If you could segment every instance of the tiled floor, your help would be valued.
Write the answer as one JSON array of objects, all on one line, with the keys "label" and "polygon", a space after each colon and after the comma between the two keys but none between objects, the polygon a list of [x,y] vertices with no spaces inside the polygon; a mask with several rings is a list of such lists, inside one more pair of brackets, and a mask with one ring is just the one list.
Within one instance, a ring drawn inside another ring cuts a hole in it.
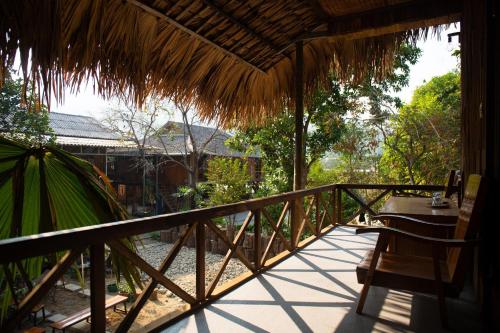
[{"label": "tiled floor", "polygon": [[[367,249],[373,248],[376,235],[364,236],[356,236],[352,228],[336,228],[335,230],[265,273],[253,279],[204,309],[164,330],[164,332],[284,332],[288,333],[297,332],[442,332],[439,318],[437,302],[434,297],[372,287],[368,296],[363,316],[356,314],[355,308],[361,287],[357,282],[355,268]],[[454,331],[465,332],[475,332],[479,329],[478,311],[475,304],[459,300],[447,300],[450,325]]]}]

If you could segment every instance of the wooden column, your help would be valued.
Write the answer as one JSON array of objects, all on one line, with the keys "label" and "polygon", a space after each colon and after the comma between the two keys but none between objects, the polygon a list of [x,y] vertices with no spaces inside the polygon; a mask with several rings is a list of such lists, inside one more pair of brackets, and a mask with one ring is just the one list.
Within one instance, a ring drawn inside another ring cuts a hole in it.
[{"label": "wooden column", "polygon": [[261,212],[260,210],[256,210],[255,212],[254,210],[254,257],[253,259],[254,263],[255,271],[258,271],[261,267],[261,252],[262,254],[261,247]]},{"label": "wooden column", "polygon": [[196,301],[203,301],[205,298],[205,237],[205,224],[201,222],[197,222],[196,227]]},{"label": "wooden column", "polygon": [[336,224],[343,224],[342,217],[342,190],[339,186],[337,189],[336,200],[337,200],[336,207],[336,211],[337,217]]},{"label": "wooden column", "polygon": [[330,223],[334,226],[336,225],[336,220],[335,216],[336,212],[336,197],[337,189],[335,188],[331,190],[330,203],[332,208],[332,212],[331,219]]},{"label": "wooden column", "polygon": [[105,307],[105,262],[104,243],[92,245],[90,248],[91,269],[90,274],[91,283],[90,287],[91,291],[91,332],[96,333],[105,331],[106,324]]},{"label": "wooden column", "polygon": [[316,236],[319,236],[321,229],[322,225],[321,227],[320,203],[320,197],[321,193],[316,193],[315,196],[315,203],[316,207],[315,211],[316,229]]},{"label": "wooden column", "polygon": [[[303,124],[304,108],[304,80],[303,75],[304,70],[303,47],[303,41],[299,41],[295,43],[296,48],[295,79],[295,145],[294,168],[294,177],[293,190],[296,191],[304,188],[303,180],[304,164]],[[301,207],[303,200],[301,199],[296,199],[292,208],[291,224],[292,248],[297,246],[299,239],[300,224],[302,220]]]}]

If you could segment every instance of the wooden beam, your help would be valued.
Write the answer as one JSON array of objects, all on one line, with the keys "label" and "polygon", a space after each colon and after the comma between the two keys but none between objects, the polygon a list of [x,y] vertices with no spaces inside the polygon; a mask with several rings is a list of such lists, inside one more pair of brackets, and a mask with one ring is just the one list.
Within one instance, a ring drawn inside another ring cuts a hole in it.
[{"label": "wooden beam", "polygon": [[245,256],[241,250],[240,248],[233,246],[232,239],[230,242],[226,236],[216,225],[212,220],[209,219],[205,221],[206,225],[227,245],[229,249],[233,249],[234,248],[236,254],[241,262],[251,271],[255,271],[255,267],[251,263]]},{"label": "wooden beam", "polygon": [[394,33],[406,31],[418,28],[427,27],[459,21],[462,10],[462,1],[452,0],[442,0],[438,1],[430,0],[415,0],[396,5],[386,6],[369,11],[330,18],[328,24],[328,31],[323,35],[326,37],[332,37],[350,39],[356,39],[374,37]]},{"label": "wooden beam", "polygon": [[147,274],[157,283],[161,284],[170,291],[177,296],[186,302],[192,304],[196,302],[194,298],[185,291],[171,280],[164,275],[164,273],[157,270],[149,264],[137,254],[133,252],[126,246],[116,239],[107,243],[110,246],[131,263]]},{"label": "wooden beam", "polygon": [[442,0],[438,1],[430,0],[415,0],[399,4],[381,7],[370,11],[360,12],[342,16],[331,17],[328,21],[328,28],[324,31],[321,24],[314,31],[305,33],[296,38],[277,52],[281,54],[284,52],[298,41],[300,40],[304,41],[322,38],[339,39],[358,39],[374,37],[421,28],[456,22],[460,21],[462,10],[462,1],[456,0]]},{"label": "wooden beam", "polygon": [[[134,303],[134,304],[125,317],[121,322],[115,331],[115,332],[120,333],[128,332],[135,319],[153,292],[158,283],[158,281],[154,279],[151,279],[141,293]],[[191,224],[185,231],[182,236],[177,239],[169,253],[163,261],[160,266],[158,270],[162,275],[164,275],[177,256],[186,240],[191,234],[195,227],[195,224]]]},{"label": "wooden beam", "polygon": [[91,333],[104,332],[106,327],[105,291],[105,252],[104,243],[99,243],[90,246],[90,261],[91,265],[90,270],[90,287],[91,293],[90,297],[91,309]]},{"label": "wooden beam", "polygon": [[255,271],[259,270],[261,266],[261,259],[262,255],[261,248],[261,210],[255,210],[254,213],[254,252],[253,259]]},{"label": "wooden beam", "polygon": [[209,288],[206,294],[206,298],[209,298],[212,294],[227,266],[229,262],[237,248],[240,244],[242,239],[249,224],[253,217],[253,211],[250,211],[247,216],[245,220],[242,224],[235,238],[232,243],[232,245],[227,252],[223,262],[218,272],[210,284]]},{"label": "wooden beam", "polygon": [[110,240],[190,224],[197,220],[211,218],[222,217],[251,210],[261,209],[262,207],[297,199],[316,193],[345,188],[356,189],[388,189],[427,191],[431,192],[444,190],[444,185],[404,185],[382,184],[332,184],[318,187],[274,195],[263,198],[259,198],[213,207],[194,209],[189,211],[179,212],[124,221],[104,223],[96,225],[14,238],[0,240],[0,265],[22,260],[28,257],[39,256],[77,247],[85,247],[89,246],[89,240],[106,242]]},{"label": "wooden beam", "polygon": [[196,296],[196,300],[200,302],[204,300],[205,296],[205,282],[206,278],[205,263],[205,241],[206,237],[205,228],[205,224],[199,221],[196,224],[196,239],[195,237],[196,245],[196,263],[195,280]]},{"label": "wooden beam", "polygon": [[211,0],[203,0],[204,3],[209,6],[219,14],[223,16],[231,22],[249,34],[258,39],[265,44],[270,48],[276,52],[280,49],[270,40],[244,23],[241,22],[229,13],[224,10],[223,6],[218,5],[218,4]]},{"label": "wooden beam", "polygon": [[[294,168],[294,176],[293,191],[302,190],[304,186],[303,181],[304,160],[303,129],[304,105],[304,79],[303,81],[304,68],[303,41],[298,41],[295,46],[295,66],[294,70],[295,88],[295,145]],[[294,201],[291,213],[291,244],[293,249],[297,246],[300,236],[300,226],[302,219],[302,197]]]},{"label": "wooden beam", "polygon": [[189,28],[163,13],[139,1],[135,0],[127,0],[128,3],[137,7],[152,15],[164,20],[171,24],[182,31],[186,33],[192,37],[197,39],[205,43],[214,47],[222,52],[226,55],[231,57],[237,61],[244,64],[261,73],[266,75],[266,72],[260,68],[242,58],[234,53],[230,52],[226,49],[217,44],[203,36],[190,29]]},{"label": "wooden beam", "polygon": [[304,189],[303,179],[304,161],[303,127],[304,107],[304,66],[303,43],[304,42],[300,41],[296,43],[295,72],[295,147],[294,170],[294,178],[293,191]]}]

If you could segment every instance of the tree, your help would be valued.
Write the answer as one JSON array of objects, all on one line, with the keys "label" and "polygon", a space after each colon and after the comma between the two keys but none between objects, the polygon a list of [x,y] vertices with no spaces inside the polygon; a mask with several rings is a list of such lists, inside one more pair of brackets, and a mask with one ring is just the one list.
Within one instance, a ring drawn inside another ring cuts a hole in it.
[{"label": "tree", "polygon": [[[139,109],[135,104],[121,103],[117,106],[108,110],[104,123],[115,132],[120,133],[122,137],[133,141],[139,153],[135,167],[142,168],[142,205],[146,206],[146,178],[149,173],[168,163],[173,163],[182,167],[188,175],[188,184],[189,189],[187,197],[191,199],[195,191],[200,175],[200,167],[206,155],[206,150],[212,142],[223,134],[217,128],[212,129],[206,136],[197,135],[194,128],[199,121],[194,112],[192,104],[172,101],[175,111],[169,111],[169,103],[152,96]],[[177,124],[166,122],[173,126],[167,126],[159,122],[161,116],[166,114],[170,119],[176,111],[181,114],[183,127],[179,128],[172,128]],[[156,201],[160,200],[157,185],[156,187]],[[194,209],[194,200],[190,200],[190,206]],[[153,147],[164,149],[160,152],[156,151]],[[148,156],[148,153],[154,154],[155,156]]]},{"label": "tree", "polygon": [[341,139],[335,144],[334,149],[338,156],[339,164],[334,168],[336,181],[351,183],[369,183],[377,180],[378,168],[377,162],[379,158],[378,151],[379,146],[378,133],[367,121],[363,121],[356,119],[346,121],[345,131]]},{"label": "tree", "polygon": [[460,78],[459,72],[453,71],[444,75],[435,77],[430,81],[416,89],[411,102],[401,107],[398,113],[391,115],[387,127],[381,126],[385,145],[382,161],[386,165],[386,169],[392,178],[401,181],[409,180],[411,184],[426,183],[441,183],[451,169],[457,169],[460,164]]},{"label": "tree", "polygon": [[[345,123],[349,118],[355,120],[371,115],[370,122],[364,123],[367,128],[374,123],[384,123],[388,115],[387,108],[399,107],[402,103],[398,98],[393,97],[392,93],[400,90],[408,84],[409,78],[410,66],[416,63],[421,52],[418,48],[412,45],[402,45],[395,55],[393,71],[382,80],[377,80],[374,75],[367,75],[366,79],[359,84],[341,84],[332,76],[330,89],[325,90],[321,89],[315,92],[306,108],[304,117],[305,173],[302,177],[306,177],[314,163],[319,161],[327,152],[343,148],[337,145],[344,135],[349,135]],[[282,191],[288,191],[292,189],[293,181],[294,131],[294,116],[291,111],[286,110],[283,115],[263,126],[251,128],[237,133],[231,144],[234,148],[244,151],[245,147],[260,150],[264,163],[264,171],[266,175],[266,182],[269,175],[275,182],[277,173],[282,178],[280,186],[272,186]],[[345,138],[343,147],[347,149],[348,143]],[[352,169],[360,169],[353,165]],[[339,181],[332,178],[332,182]],[[359,144],[353,144],[359,148]]]},{"label": "tree", "polygon": [[124,98],[114,107],[107,110],[107,114],[103,121],[106,126],[116,133],[120,134],[122,138],[134,141],[139,154],[137,158],[136,168],[137,167],[142,169],[142,206],[146,206],[146,175],[156,167],[153,160],[147,158],[148,142],[148,138],[156,133],[158,129],[158,118],[162,112],[169,113],[162,101],[156,98],[150,98],[139,109],[135,104],[127,103]]},{"label": "tree", "polygon": [[[294,142],[295,130],[293,113],[288,109],[282,115],[263,126],[251,128],[236,132],[235,136],[229,141],[230,146],[240,151],[251,150],[258,150],[264,162],[264,172],[273,179],[278,173],[282,178],[282,185],[278,186],[280,191],[291,191],[293,186],[294,154]],[[319,89],[314,95],[305,111],[303,132],[305,157],[304,177],[306,177],[310,167],[332,148],[341,136],[343,126],[342,117],[351,107],[350,92],[342,87],[337,81],[332,78],[330,90]]]},{"label": "tree", "polygon": [[[240,201],[249,197],[250,193],[250,188],[249,184],[251,179],[247,162],[238,158],[228,158],[216,157],[209,160],[206,174],[207,180],[210,185],[208,191],[208,197],[205,204],[211,206],[216,206]],[[234,229],[235,221],[235,215],[229,217],[229,229]]]},{"label": "tree", "polygon": [[[195,191],[200,175],[200,167],[206,156],[207,149],[213,141],[218,139],[223,135],[218,126],[210,130],[207,135],[196,135],[193,127],[200,123],[193,109],[193,105],[188,103],[181,103],[174,101],[175,108],[181,113],[183,126],[180,131],[182,137],[182,147],[179,146],[172,134],[179,131],[177,128],[168,128],[164,127],[157,130],[153,136],[163,147],[166,153],[164,157],[163,163],[168,162],[176,163],[185,169],[188,174],[188,186]],[[183,155],[181,160],[174,158],[169,152],[174,150],[176,155]]]},{"label": "tree", "polygon": [[0,90],[0,135],[31,146],[41,146],[39,145],[54,143],[55,139],[55,135],[49,125],[48,111],[44,105],[38,104],[38,100],[35,96],[28,92],[27,97],[23,99],[23,84],[21,79],[15,80],[9,74]]},{"label": "tree", "polygon": [[207,180],[211,185],[211,188],[208,192],[208,198],[206,202],[208,206],[215,206],[239,201],[250,195],[250,189],[249,185],[251,178],[248,167],[247,162],[238,158],[234,158],[214,157],[209,160],[206,174]]}]

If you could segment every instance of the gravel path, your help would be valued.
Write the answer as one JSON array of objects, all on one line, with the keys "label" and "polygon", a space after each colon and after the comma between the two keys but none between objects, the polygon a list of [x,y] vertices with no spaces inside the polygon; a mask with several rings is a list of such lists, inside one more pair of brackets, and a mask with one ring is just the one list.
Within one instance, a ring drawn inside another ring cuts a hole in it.
[{"label": "gravel path", "polygon": [[[195,296],[195,273],[196,253],[194,248],[183,247],[177,256],[165,275],[172,280],[190,294]],[[151,240],[149,240],[143,245],[138,245],[138,254],[153,267],[158,268],[161,263],[174,245]],[[217,274],[222,264],[224,256],[207,252],[205,257],[206,275],[206,285],[207,287]],[[247,267],[242,264],[238,259],[231,258],[218,284],[219,286],[225,282],[231,280],[248,271]],[[178,298],[166,290],[162,286],[158,288],[161,292],[165,292],[169,297]]]}]

